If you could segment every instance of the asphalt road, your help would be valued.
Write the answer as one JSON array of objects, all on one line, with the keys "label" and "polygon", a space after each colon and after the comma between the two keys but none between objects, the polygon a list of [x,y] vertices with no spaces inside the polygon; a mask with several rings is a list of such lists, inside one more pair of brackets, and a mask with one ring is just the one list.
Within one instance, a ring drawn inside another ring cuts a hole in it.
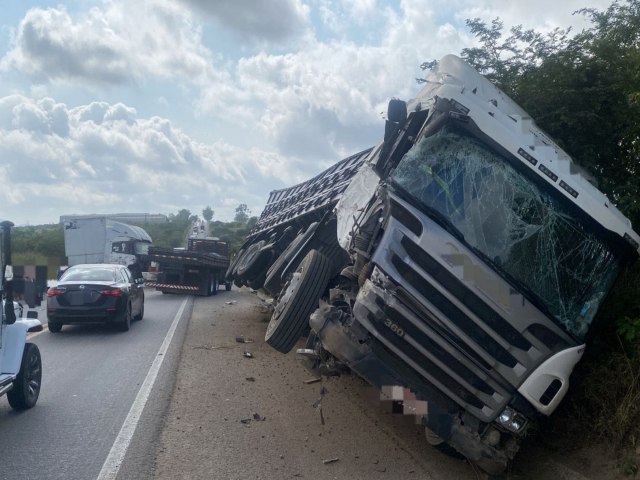
[{"label": "asphalt road", "polygon": [[[37,405],[33,409],[23,412],[13,412],[5,398],[0,398],[0,478],[23,479],[82,479],[111,478],[118,472],[124,451],[139,452],[141,442],[148,446],[159,433],[172,388],[178,358],[193,301],[191,297],[165,295],[146,289],[145,319],[133,323],[129,332],[121,332],[101,325],[65,326],[60,334],[51,334],[48,330],[31,336],[30,341],[39,345],[43,361],[43,385]],[[152,459],[148,457],[148,448],[144,448],[137,464],[137,478],[144,478],[145,469],[151,468]],[[130,443],[134,429],[137,439]],[[42,313],[39,318],[46,323]]]}]

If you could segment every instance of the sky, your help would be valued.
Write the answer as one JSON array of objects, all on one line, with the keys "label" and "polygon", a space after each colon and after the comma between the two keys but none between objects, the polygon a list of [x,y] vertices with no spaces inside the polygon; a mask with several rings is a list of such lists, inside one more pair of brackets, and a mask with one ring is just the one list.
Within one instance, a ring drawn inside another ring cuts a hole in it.
[{"label": "sky", "polygon": [[239,204],[245,203],[253,215],[259,215],[271,190],[285,188],[315,176],[340,159],[377,144],[383,133],[386,106],[390,98],[411,99],[419,90],[420,64],[477,45],[464,20],[477,17],[488,23],[499,16],[507,28],[517,25],[543,32],[571,26],[576,31],[588,26],[583,16],[572,14],[582,7],[607,8],[609,0],[401,0],[81,0],[61,2],[18,0],[2,0],[0,19],[0,218],[22,226],[57,223],[61,215],[98,213],[175,213],[184,208],[199,216],[207,205],[214,209],[214,220],[231,221]]}]

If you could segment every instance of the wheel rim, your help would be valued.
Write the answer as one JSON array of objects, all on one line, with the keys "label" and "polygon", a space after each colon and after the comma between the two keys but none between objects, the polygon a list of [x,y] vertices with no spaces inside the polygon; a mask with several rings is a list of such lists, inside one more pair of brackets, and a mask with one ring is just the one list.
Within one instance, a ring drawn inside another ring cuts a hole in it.
[{"label": "wheel rim", "polygon": [[267,327],[266,335],[268,336],[277,328],[280,323],[282,314],[287,305],[297,290],[303,273],[307,265],[301,265],[291,276],[283,288],[284,292],[274,309],[274,313]]},{"label": "wheel rim", "polygon": [[40,388],[42,370],[41,369],[41,364],[39,356],[33,351],[32,351],[28,358],[28,361],[25,382],[27,396],[32,399],[38,396]]}]

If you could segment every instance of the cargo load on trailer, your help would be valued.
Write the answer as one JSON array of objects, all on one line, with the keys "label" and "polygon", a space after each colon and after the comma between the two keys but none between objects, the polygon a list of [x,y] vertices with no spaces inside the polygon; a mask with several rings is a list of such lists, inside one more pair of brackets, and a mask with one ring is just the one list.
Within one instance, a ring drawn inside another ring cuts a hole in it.
[{"label": "cargo load on trailer", "polygon": [[551,415],[567,392],[570,374],[585,350],[585,341],[599,308],[622,270],[637,259],[640,239],[631,224],[572,159],[538,127],[524,110],[458,57],[446,55],[428,77],[424,89],[412,101],[390,100],[383,141],[377,146],[346,159],[307,182],[271,193],[264,211],[227,272],[227,280],[268,291],[275,298],[275,309],[266,332],[266,342],[281,352],[289,352],[309,329],[305,347],[298,350],[308,367],[327,376],[349,369],[380,389],[381,398],[403,402],[405,413],[418,415],[430,444],[449,445],[490,474],[500,473],[517,452],[519,443],[541,415]]},{"label": "cargo load on trailer", "polygon": [[152,268],[157,274],[157,280],[148,281],[144,284],[166,294],[170,293],[199,295],[204,296],[217,295],[220,283],[224,284],[227,291],[231,289],[231,283],[224,280],[224,276],[229,264],[229,246],[227,242],[214,239],[189,238],[187,249],[181,248],[173,248],[151,247],[149,251],[149,258]]}]

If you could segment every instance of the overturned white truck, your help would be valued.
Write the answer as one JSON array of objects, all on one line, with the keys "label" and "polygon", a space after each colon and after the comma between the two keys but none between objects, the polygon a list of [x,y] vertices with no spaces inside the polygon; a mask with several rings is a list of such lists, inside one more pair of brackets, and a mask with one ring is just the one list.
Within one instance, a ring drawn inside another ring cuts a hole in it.
[{"label": "overturned white truck", "polygon": [[519,442],[539,415],[551,415],[567,391],[571,371],[584,352],[586,335],[599,308],[621,270],[638,256],[640,240],[630,223],[592,183],[568,155],[536,126],[526,112],[458,57],[448,55],[441,60],[417,98],[409,102],[390,101],[384,140],[376,147],[346,159],[307,182],[271,194],[258,222],[226,274],[229,281],[267,290],[277,299],[265,340],[280,352],[288,352],[307,330],[306,347],[298,350],[310,367],[329,375],[348,367],[395,400],[405,400],[405,410],[420,415],[430,443],[445,442],[489,473],[500,473],[517,451]]}]

